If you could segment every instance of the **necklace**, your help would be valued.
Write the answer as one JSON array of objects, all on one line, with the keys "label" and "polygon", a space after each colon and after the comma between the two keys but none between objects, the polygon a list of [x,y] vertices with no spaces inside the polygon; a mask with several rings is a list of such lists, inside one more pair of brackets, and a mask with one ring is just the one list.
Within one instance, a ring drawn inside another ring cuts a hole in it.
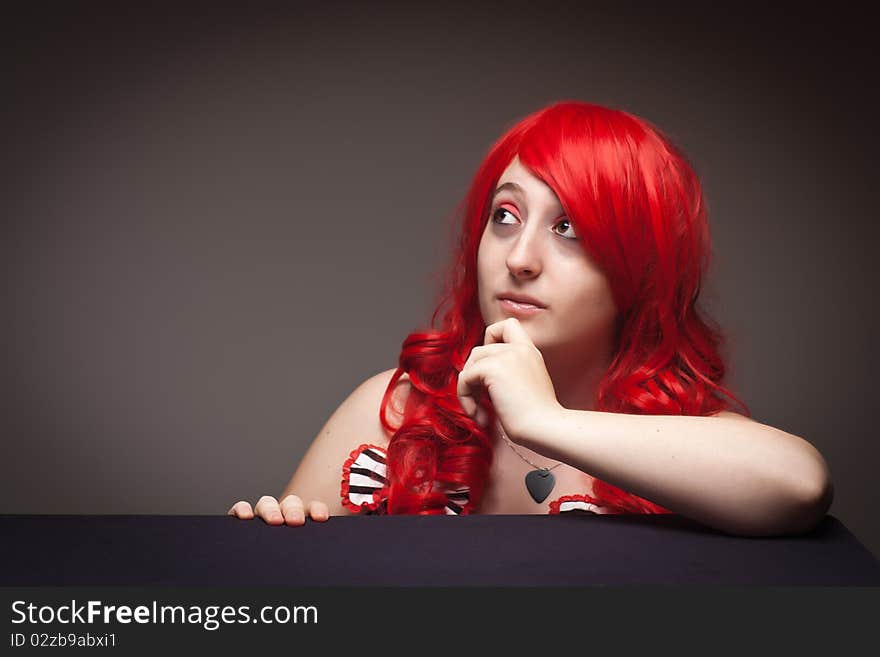
[{"label": "necklace", "polygon": [[499,421],[497,427],[501,436],[514,452],[524,461],[535,469],[527,473],[525,477],[525,484],[528,491],[531,496],[536,503],[540,503],[544,501],[552,491],[555,485],[555,475],[550,471],[561,465],[561,462],[549,468],[536,465],[527,459],[515,448],[513,443],[507,436]]}]

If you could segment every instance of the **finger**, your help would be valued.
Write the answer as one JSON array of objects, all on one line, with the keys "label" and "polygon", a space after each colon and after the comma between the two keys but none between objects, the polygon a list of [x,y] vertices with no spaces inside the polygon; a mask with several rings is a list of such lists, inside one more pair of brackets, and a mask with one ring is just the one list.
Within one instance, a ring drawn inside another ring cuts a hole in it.
[{"label": "finger", "polygon": [[280,505],[285,524],[292,526],[302,526],[305,522],[305,512],[303,502],[301,498],[292,494],[288,494],[282,501]]},{"label": "finger", "polygon": [[483,385],[483,381],[485,368],[485,362],[477,362],[468,366],[459,373],[457,384],[457,395],[464,411],[471,417],[475,417],[479,407],[476,400],[476,396],[478,392]]},{"label": "finger", "polygon": [[473,417],[476,422],[485,429],[489,424],[489,418],[488,413],[482,406],[478,406],[475,413]]},{"label": "finger", "polygon": [[478,407],[475,391],[469,386],[465,382],[467,378],[465,373],[470,371],[474,363],[485,357],[481,351],[482,347],[475,347],[471,351],[460,372],[458,378],[458,396],[462,408],[469,417],[474,417]]},{"label": "finger", "polygon": [[511,343],[522,342],[530,344],[534,344],[522,325],[516,317],[510,317],[499,322],[489,325],[486,329],[484,337],[484,345],[496,343]]},{"label": "finger", "polygon": [[459,400],[463,410],[469,417],[473,418],[477,412],[479,407],[473,397],[469,395],[459,395]]},{"label": "finger", "polygon": [[274,525],[281,525],[284,521],[277,501],[274,497],[268,496],[263,496],[258,501],[255,508],[256,515],[264,520],[267,524]]},{"label": "finger", "polygon": [[477,346],[472,349],[463,367],[463,369],[467,368],[469,364],[480,361],[485,358],[502,353],[510,349],[510,345],[503,343],[497,343],[495,344]]},{"label": "finger", "polygon": [[466,414],[478,424],[484,428],[488,427],[488,413],[484,408],[474,401],[472,397],[468,396],[460,397],[461,405]]},{"label": "finger", "polygon": [[254,514],[250,504],[245,501],[239,501],[234,504],[226,514],[232,516],[242,519],[253,519]]},{"label": "finger", "polygon": [[318,501],[311,501],[309,508],[310,516],[312,520],[320,522],[326,522],[329,517],[329,509],[326,503]]},{"label": "finger", "polygon": [[469,396],[473,397],[477,389],[484,386],[484,379],[488,361],[484,360],[472,363],[460,372],[457,381],[457,394],[460,396]]}]

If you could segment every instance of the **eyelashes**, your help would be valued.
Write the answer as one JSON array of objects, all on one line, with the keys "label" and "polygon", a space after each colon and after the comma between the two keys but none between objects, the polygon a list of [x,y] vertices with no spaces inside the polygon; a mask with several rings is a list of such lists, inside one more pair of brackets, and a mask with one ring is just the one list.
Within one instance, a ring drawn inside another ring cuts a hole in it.
[{"label": "eyelashes", "polygon": [[[501,225],[513,225],[512,223],[500,221],[498,218],[505,214],[515,218],[517,217],[509,210],[503,207],[499,207],[492,211],[491,216],[491,221],[496,224]],[[573,226],[570,220],[566,218],[564,218],[557,223],[554,228],[564,224],[568,226],[568,230],[563,232],[569,232],[569,234],[558,233],[556,234],[566,239],[577,239],[577,236],[574,232]]]}]

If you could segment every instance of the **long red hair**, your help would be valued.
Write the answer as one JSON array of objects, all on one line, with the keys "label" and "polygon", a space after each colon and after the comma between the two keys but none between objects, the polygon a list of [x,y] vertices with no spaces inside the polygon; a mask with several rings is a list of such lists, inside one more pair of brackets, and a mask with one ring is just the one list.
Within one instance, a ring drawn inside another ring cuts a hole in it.
[{"label": "long red hair", "polygon": [[[489,149],[456,213],[461,229],[428,330],[410,333],[403,342],[399,364],[382,401],[379,419],[393,435],[388,448],[388,514],[443,514],[447,497],[434,484],[453,489],[468,487],[470,494],[464,513],[475,507],[481,499],[493,455],[489,433],[463,411],[456,393],[458,375],[473,348],[482,344],[485,328],[479,307],[477,284],[477,249],[488,218],[492,194],[502,172],[514,157],[554,191],[588,254],[607,276],[618,312],[614,357],[600,384],[594,410],[620,413],[666,415],[705,415],[731,408],[732,399],[748,417],[748,408],[721,384],[726,368],[719,351],[724,339],[719,327],[697,305],[701,284],[709,263],[710,243],[705,204],[699,180],[683,154],[656,127],[632,114],[580,101],[556,102],[518,121]],[[593,493],[626,512],[666,512],[662,507],[597,479]],[[412,386],[401,425],[392,427],[385,413],[393,391],[405,371]],[[487,397],[482,402],[493,427],[497,418]]]}]

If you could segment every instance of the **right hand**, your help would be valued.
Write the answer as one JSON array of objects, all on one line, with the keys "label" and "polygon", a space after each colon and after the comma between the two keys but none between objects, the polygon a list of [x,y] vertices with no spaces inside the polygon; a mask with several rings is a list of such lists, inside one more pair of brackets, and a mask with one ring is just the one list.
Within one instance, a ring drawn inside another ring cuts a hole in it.
[{"label": "right hand", "polygon": [[305,524],[306,516],[310,517],[313,521],[326,522],[329,517],[329,509],[325,503],[313,500],[308,505],[304,505],[301,498],[290,493],[279,503],[274,497],[264,496],[259,499],[255,507],[256,514],[247,501],[239,501],[231,507],[227,514],[242,519],[251,519],[255,516],[262,518],[268,525],[278,525],[299,526]]}]

